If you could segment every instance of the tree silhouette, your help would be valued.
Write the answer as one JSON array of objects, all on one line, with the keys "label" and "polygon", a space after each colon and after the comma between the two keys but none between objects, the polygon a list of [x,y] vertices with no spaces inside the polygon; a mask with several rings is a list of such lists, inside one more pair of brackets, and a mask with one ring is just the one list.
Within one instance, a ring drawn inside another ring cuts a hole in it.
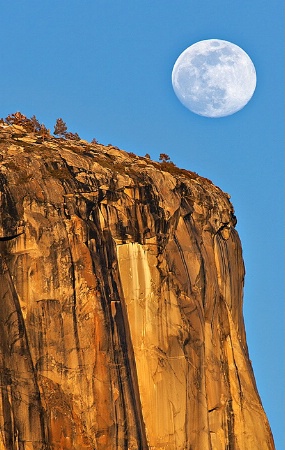
[{"label": "tree silhouette", "polygon": [[20,112],[16,112],[11,114],[6,117],[5,122],[10,125],[19,125],[23,127],[28,133],[32,132],[35,133],[40,131],[41,130],[41,126],[35,115],[34,115],[30,118],[28,118]]},{"label": "tree silhouette", "polygon": [[39,134],[42,140],[42,142],[44,142],[46,138],[50,136],[50,130],[46,128],[44,124],[41,124],[40,127]]},{"label": "tree silhouette", "polygon": [[33,132],[35,132],[40,131],[41,127],[41,126],[35,115],[33,115],[30,119],[30,124]]},{"label": "tree silhouette", "polygon": [[170,160],[169,154],[168,156],[166,153],[161,153],[159,156],[159,160],[163,162],[171,161]]},{"label": "tree silhouette", "polygon": [[28,133],[37,133],[41,130],[41,126],[35,115],[34,115],[29,119],[27,118],[23,120],[21,124],[25,129]]},{"label": "tree silhouette", "polygon": [[67,131],[67,127],[65,122],[64,122],[62,118],[58,118],[54,127],[54,135],[57,135],[61,137],[65,137]]},{"label": "tree silhouette", "polygon": [[7,116],[5,120],[9,125],[14,125],[12,124],[18,125],[22,125],[28,120],[26,116],[19,112],[15,112]]}]

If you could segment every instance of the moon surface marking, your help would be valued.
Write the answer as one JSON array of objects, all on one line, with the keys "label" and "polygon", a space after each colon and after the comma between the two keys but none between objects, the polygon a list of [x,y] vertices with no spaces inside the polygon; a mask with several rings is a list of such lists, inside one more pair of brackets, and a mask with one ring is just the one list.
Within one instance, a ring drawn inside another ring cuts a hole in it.
[{"label": "moon surface marking", "polygon": [[244,107],[250,100],[255,90],[256,84],[256,73],[255,68],[250,58],[245,51],[236,45],[227,41],[216,39],[211,39],[198,42],[192,45],[181,53],[174,65],[172,73],[172,83],[175,94],[184,106],[193,112],[199,115],[214,118],[227,116],[235,113]]}]

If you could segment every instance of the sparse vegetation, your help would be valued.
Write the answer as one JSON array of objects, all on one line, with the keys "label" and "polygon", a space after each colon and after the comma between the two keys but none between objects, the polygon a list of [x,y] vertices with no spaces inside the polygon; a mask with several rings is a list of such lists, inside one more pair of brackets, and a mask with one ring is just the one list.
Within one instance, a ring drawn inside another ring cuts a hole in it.
[{"label": "sparse vegetation", "polygon": [[[0,118],[0,123],[4,124],[22,126],[27,133],[33,133],[40,136],[39,137],[42,142],[48,138],[51,137],[50,130],[48,130],[44,124],[40,124],[40,123],[34,114],[31,118],[28,118],[20,112],[16,112],[11,114],[10,114],[4,119]],[[54,135],[65,139],[79,141],[81,139],[78,133],[67,132],[67,127],[65,123],[62,118],[58,118],[54,127]],[[97,143],[97,141],[93,139],[92,143]]]},{"label": "sparse vegetation", "polygon": [[159,158],[159,160],[163,163],[168,162],[166,161],[170,161],[170,158],[168,154],[164,153],[160,153]]},{"label": "sparse vegetation", "polygon": [[[78,133],[67,132],[67,126],[61,117],[56,122],[54,129],[54,134],[66,140],[73,141],[68,143],[68,148],[74,152],[95,158],[99,164],[106,168],[119,173],[125,173],[132,174],[137,177],[140,176],[140,172],[132,167],[135,165],[130,162],[124,161],[124,163],[118,162],[115,157],[107,153],[103,150],[107,147],[114,149],[121,150],[116,146],[109,144],[106,146],[99,144],[97,140],[93,138],[90,144],[85,145],[82,141],[79,145],[75,142],[81,140]],[[24,130],[23,135],[26,133],[32,133],[37,137],[34,141],[44,153],[48,154],[50,150],[43,144],[45,140],[52,139],[50,132],[45,125],[40,123],[34,114],[31,118],[28,118],[20,112],[16,112],[7,116],[5,119],[0,119],[0,123],[7,124],[12,126],[17,125],[21,126]],[[193,172],[178,168],[170,159],[169,155],[163,152],[159,156],[159,162],[152,161],[149,154],[147,152],[144,158],[151,160],[147,163],[158,169],[167,172],[175,176],[193,179],[199,179],[199,181],[213,184],[210,180],[204,178]],[[51,175],[60,179],[68,179],[72,176],[65,167],[54,167],[46,169]],[[32,144],[23,142],[26,152],[34,152],[34,143]],[[139,158],[134,152],[127,152],[131,158]],[[96,144],[96,150],[94,153],[94,148],[91,144]],[[15,137],[23,133],[19,130]],[[27,181],[24,175],[22,182]]]},{"label": "sparse vegetation", "polygon": [[40,137],[42,140],[43,143],[49,136],[50,138],[50,131],[46,128],[44,124],[41,124],[39,132]]},{"label": "sparse vegetation", "polygon": [[65,133],[64,136],[66,139],[79,141],[80,139],[80,135],[79,137],[78,133],[74,133],[68,132],[69,133]]},{"label": "sparse vegetation", "polygon": [[29,126],[30,124],[31,130],[34,134],[35,133],[39,131],[40,131],[41,127],[41,126],[35,115],[33,115],[30,120]]},{"label": "sparse vegetation", "polygon": [[6,123],[10,125],[19,125],[23,127],[28,132],[36,132],[40,131],[41,127],[41,126],[35,115],[33,115],[30,119],[26,117],[26,116],[19,112],[17,112],[9,115],[3,120],[4,119],[0,119],[5,123]]},{"label": "sparse vegetation", "polygon": [[67,128],[66,124],[63,120],[62,118],[58,118],[54,127],[54,135],[61,137],[65,137],[67,132]]},{"label": "sparse vegetation", "polygon": [[5,122],[10,125],[19,125],[24,126],[27,121],[29,120],[26,116],[19,112],[16,112],[11,114],[6,117]]},{"label": "sparse vegetation", "polygon": [[26,132],[29,133],[39,134],[39,135],[43,142],[47,137],[50,137],[50,131],[46,128],[44,124],[40,124],[40,123],[34,114],[31,118],[27,118],[26,116],[19,112],[16,112],[9,115],[4,119],[1,119],[2,123],[5,123],[9,125],[15,125],[23,127]]}]

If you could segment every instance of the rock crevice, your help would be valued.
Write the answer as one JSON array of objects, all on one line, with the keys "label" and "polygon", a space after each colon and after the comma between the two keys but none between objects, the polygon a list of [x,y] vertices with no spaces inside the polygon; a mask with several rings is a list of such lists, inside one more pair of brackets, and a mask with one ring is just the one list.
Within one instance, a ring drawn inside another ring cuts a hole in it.
[{"label": "rock crevice", "polygon": [[207,450],[275,449],[270,429],[259,398],[248,354],[242,311],[244,270],[240,240],[235,229],[236,219],[228,196],[208,180],[193,173],[132,155],[113,147],[51,138],[41,144],[18,127],[0,125],[0,239],[1,253],[0,276],[0,374],[0,450],[72,449],[101,450],[167,450],[200,449]]}]

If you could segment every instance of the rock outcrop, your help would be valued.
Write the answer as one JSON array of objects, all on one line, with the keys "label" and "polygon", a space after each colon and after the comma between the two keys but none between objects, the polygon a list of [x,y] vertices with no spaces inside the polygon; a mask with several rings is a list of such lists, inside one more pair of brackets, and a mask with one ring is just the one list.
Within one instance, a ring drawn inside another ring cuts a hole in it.
[{"label": "rock outcrop", "polygon": [[109,146],[49,137],[44,141],[21,127],[1,123],[0,128],[0,374],[0,449],[11,450],[67,449],[82,450],[250,450],[275,449],[270,428],[259,398],[248,353],[242,313],[244,270],[240,241],[235,228],[236,220],[228,196],[206,179],[168,163],[158,163]]}]

